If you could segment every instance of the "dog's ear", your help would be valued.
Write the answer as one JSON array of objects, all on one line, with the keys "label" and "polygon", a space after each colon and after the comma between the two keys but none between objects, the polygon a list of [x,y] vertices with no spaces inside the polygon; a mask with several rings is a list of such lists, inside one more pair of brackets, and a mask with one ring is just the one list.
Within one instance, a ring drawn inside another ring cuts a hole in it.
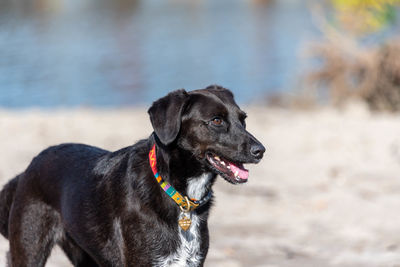
[{"label": "dog's ear", "polygon": [[206,89],[212,92],[218,96],[220,96],[229,99],[234,99],[234,96],[232,92],[228,89],[218,85],[211,85],[206,88]]},{"label": "dog's ear", "polygon": [[157,136],[164,145],[167,145],[173,142],[176,138],[179,132],[181,124],[181,117],[186,103],[189,97],[188,93],[182,89],[170,93],[166,96],[154,102],[148,111],[153,128]]}]

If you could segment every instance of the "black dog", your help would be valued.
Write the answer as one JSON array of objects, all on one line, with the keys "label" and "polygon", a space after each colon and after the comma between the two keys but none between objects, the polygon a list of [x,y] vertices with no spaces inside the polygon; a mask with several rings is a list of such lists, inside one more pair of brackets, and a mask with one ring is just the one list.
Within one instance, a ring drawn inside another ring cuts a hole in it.
[{"label": "black dog", "polygon": [[14,267],[31,266],[44,266],[53,246],[59,244],[74,266],[202,266],[208,250],[209,242],[207,220],[212,200],[211,188],[218,174],[233,184],[247,182],[248,173],[242,163],[258,163],[266,149],[245,128],[246,114],[235,104],[233,95],[229,90],[216,86],[211,86],[205,89],[188,92],[181,90],[175,91],[156,101],[148,111],[154,130],[149,138],[129,147],[113,152],[81,144],[63,144],[46,149],[34,158],[26,170],[6,184],[0,194],[0,233],[10,240],[9,265]]}]

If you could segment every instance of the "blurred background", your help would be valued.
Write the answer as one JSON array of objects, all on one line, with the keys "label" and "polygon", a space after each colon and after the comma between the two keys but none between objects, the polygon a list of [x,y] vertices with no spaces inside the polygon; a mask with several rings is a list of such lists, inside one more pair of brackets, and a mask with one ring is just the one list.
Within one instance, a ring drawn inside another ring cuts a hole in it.
[{"label": "blurred background", "polygon": [[296,82],[299,66],[297,55],[303,42],[318,34],[313,25],[309,10],[303,1],[262,1],[224,0],[216,1],[190,0],[174,0],[170,1],[148,0],[84,1],[42,0],[34,1],[2,0],[0,39],[1,60],[0,71],[1,106],[15,108],[36,106],[41,107],[69,107],[84,106],[117,107],[148,103],[170,90],[182,88],[192,89],[203,88],[212,83],[221,84],[235,91],[237,98],[244,102],[253,101],[270,92],[290,90]]},{"label": "blurred background", "polygon": [[[211,83],[220,84],[233,90],[241,103],[259,102],[269,96],[298,94],[298,89],[304,89],[304,77],[313,74],[308,81],[331,90],[335,98],[341,98],[339,91],[354,87],[352,94],[371,94],[371,83],[380,83],[371,77],[377,72],[396,72],[397,65],[386,61],[397,61],[397,44],[390,43],[396,36],[400,23],[396,20],[398,0],[335,0],[315,1],[285,0],[222,0],[216,1],[194,0],[146,0],[85,1],[41,0],[30,1],[20,0],[0,0],[0,106],[6,108],[53,107],[116,107],[146,104],[172,89],[185,88],[190,89],[203,88]],[[377,66],[381,61],[394,65],[384,70]]]},{"label": "blurred background", "polygon": [[[152,102],[172,90],[183,88],[189,90],[203,88],[211,84],[219,84],[232,90],[237,101],[248,113],[248,129],[268,147],[265,159],[256,166],[250,166],[250,182],[243,186],[235,187],[220,181],[216,184],[216,204],[210,218],[211,246],[205,266],[400,266],[400,211],[400,41],[399,0],[81,0],[0,0],[0,147],[0,180],[1,184],[25,168],[37,153],[48,146],[64,142],[80,142],[115,150],[147,137],[152,130],[145,110]],[[56,249],[47,266],[71,266],[60,251]],[[0,265],[4,264],[8,245],[5,239],[0,239]]]}]

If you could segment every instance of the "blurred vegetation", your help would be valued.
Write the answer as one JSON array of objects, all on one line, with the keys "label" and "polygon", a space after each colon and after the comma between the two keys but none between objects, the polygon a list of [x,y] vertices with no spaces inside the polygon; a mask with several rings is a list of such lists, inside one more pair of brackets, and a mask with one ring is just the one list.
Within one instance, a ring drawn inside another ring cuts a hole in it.
[{"label": "blurred vegetation", "polygon": [[362,34],[375,31],[380,30],[385,26],[393,22],[394,22],[396,14],[395,5],[400,3],[400,0],[331,0],[331,3],[335,11],[335,20],[341,28],[353,33],[354,34]]},{"label": "blurred vegetation", "polygon": [[311,56],[318,59],[320,64],[307,77],[307,83],[314,96],[327,95],[329,100],[336,105],[341,105],[354,98],[363,100],[374,110],[400,111],[400,39],[396,39],[396,35],[391,34],[390,38],[376,37],[372,43],[364,41],[372,36],[382,34],[382,32],[393,26],[396,20],[397,9],[400,4],[400,0],[329,0],[332,14],[326,14],[326,9],[317,9],[318,23],[324,35],[324,39],[312,45]]}]

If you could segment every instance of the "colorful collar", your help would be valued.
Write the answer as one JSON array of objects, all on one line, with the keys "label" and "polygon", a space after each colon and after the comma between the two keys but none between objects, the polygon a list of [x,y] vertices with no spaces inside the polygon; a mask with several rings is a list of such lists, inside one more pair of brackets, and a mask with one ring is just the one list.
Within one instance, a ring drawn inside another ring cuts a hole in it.
[{"label": "colorful collar", "polygon": [[188,212],[192,211],[197,208],[209,201],[212,195],[211,189],[204,198],[200,200],[193,199],[189,199],[188,197],[181,194],[172,186],[167,182],[162,179],[157,170],[156,163],[156,154],[155,152],[156,148],[154,144],[149,153],[149,159],[151,168],[155,177],[157,181],[161,187],[166,193],[169,196],[175,201],[182,211]]}]

